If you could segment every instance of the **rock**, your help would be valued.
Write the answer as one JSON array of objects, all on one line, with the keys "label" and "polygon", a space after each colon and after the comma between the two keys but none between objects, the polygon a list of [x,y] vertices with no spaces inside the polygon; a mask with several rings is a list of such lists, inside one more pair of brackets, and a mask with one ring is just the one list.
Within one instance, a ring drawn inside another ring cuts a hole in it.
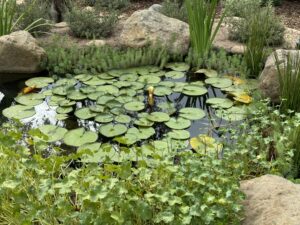
[{"label": "rock", "polygon": [[245,218],[242,224],[245,225],[300,225],[300,185],[293,184],[293,183],[281,177],[276,176],[272,175],[264,175],[264,176],[250,180],[244,181],[241,182],[241,189],[246,195],[246,200],[244,201],[245,211]]},{"label": "rock", "polygon": [[[46,53],[43,48],[39,47],[36,40],[32,37],[30,33],[26,31],[18,31],[4,36],[0,37],[0,74],[11,74],[11,77],[7,80],[14,80],[18,79],[18,74],[28,74],[37,73],[43,70],[41,64],[47,58]],[[2,82],[2,76],[0,75]]]},{"label": "rock", "polygon": [[89,41],[89,42],[85,44],[88,46],[95,46],[100,47],[106,45],[106,41],[104,40],[91,40],[93,41]]},{"label": "rock", "polygon": [[21,5],[25,3],[25,0],[17,0],[16,3],[17,5]]},{"label": "rock", "polygon": [[154,4],[150,7],[149,8],[148,10],[152,11],[161,12],[162,6],[163,5],[158,4]]},{"label": "rock", "polygon": [[289,53],[291,57],[291,59],[295,59],[300,54],[300,50],[290,50],[278,49],[270,55],[267,59],[264,69],[261,74],[259,78],[259,87],[262,92],[262,94],[266,97],[270,98],[272,102],[276,103],[280,103],[280,88],[277,70],[275,55],[276,54],[278,55],[278,59],[281,63],[279,68],[283,68],[285,62],[286,64],[287,56]]},{"label": "rock", "polygon": [[69,26],[66,22],[62,22],[58,23],[54,24],[54,25],[50,32],[54,34],[62,34],[60,35],[70,34],[71,32],[71,30]]},{"label": "rock", "polygon": [[0,94],[0,104],[4,97],[4,95],[1,91]]},{"label": "rock", "polygon": [[151,10],[140,10],[135,12],[125,21],[122,32],[120,36],[120,43],[125,46],[132,47],[137,47],[137,48],[145,46],[150,43],[153,44],[160,44],[167,47],[170,52],[174,52],[179,51],[184,54],[188,52],[189,44],[189,28],[188,24],[179,20],[172,18],[170,18],[158,12]]},{"label": "rock", "polygon": [[295,49],[297,46],[298,40],[299,42],[300,35],[300,31],[295,29],[288,28],[284,28],[286,29],[284,35],[285,42],[284,47],[287,49]]}]

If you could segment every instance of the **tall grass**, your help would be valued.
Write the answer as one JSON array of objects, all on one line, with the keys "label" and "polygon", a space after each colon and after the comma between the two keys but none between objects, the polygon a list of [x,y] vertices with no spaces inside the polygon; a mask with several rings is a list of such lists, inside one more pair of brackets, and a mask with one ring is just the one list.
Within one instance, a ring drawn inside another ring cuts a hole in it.
[{"label": "tall grass", "polygon": [[216,35],[223,21],[225,13],[223,13],[216,27],[214,28],[214,24],[217,11],[218,0],[209,0],[211,1],[203,0],[186,0],[185,2],[188,14],[188,20],[190,27],[190,34],[191,42],[193,50],[198,57],[202,57],[208,54],[208,53],[211,48]]},{"label": "tall grass", "polygon": [[[25,14],[25,12],[16,18],[17,12],[17,7],[16,0],[0,0],[0,36],[6,35],[11,33],[17,26],[23,18]],[[43,23],[41,25],[40,21],[43,19],[41,18],[40,18],[28,25],[24,30],[30,31],[30,30],[40,26],[48,25],[49,24]],[[37,2],[34,0],[33,3],[34,4]]]},{"label": "tall grass", "polygon": [[299,90],[300,84],[300,54],[295,52],[295,55],[287,54],[286,59],[283,63],[280,59],[275,51],[275,56],[278,75],[279,82],[280,86],[280,96],[282,100],[281,109],[283,113],[289,111],[287,110],[292,110],[296,112],[300,112],[300,94]]},{"label": "tall grass", "polygon": [[291,138],[292,143],[292,147],[294,150],[293,160],[292,164],[293,164],[292,168],[293,178],[300,178],[300,126],[298,126],[293,132]]}]

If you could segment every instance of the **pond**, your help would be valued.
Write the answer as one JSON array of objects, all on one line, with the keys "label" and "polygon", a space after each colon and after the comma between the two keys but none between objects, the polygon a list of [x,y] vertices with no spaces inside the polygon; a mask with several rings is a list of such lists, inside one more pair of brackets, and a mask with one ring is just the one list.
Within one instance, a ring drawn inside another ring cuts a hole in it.
[{"label": "pond", "polygon": [[[9,119],[19,119],[29,127],[38,128],[49,137],[48,142],[52,145],[80,151],[87,149],[92,151],[94,155],[87,155],[84,160],[98,162],[108,157],[113,161],[121,161],[125,159],[132,159],[152,155],[154,151],[162,157],[169,151],[179,151],[191,147],[196,151],[205,152],[210,151],[221,152],[223,146],[218,140],[220,127],[225,127],[230,123],[238,123],[244,118],[247,104],[251,102],[249,94],[257,86],[251,82],[233,76],[221,77],[214,70],[200,70],[195,73],[189,71],[189,66],[183,63],[171,63],[162,69],[152,66],[134,68],[123,70],[114,70],[95,75],[83,74],[68,78],[61,78],[57,80],[47,77],[40,77],[29,79],[25,83],[29,92],[34,89],[35,93],[19,94],[14,100],[11,96],[16,96],[16,91],[9,92],[2,90],[6,95],[5,103],[0,106],[4,108],[3,115]],[[13,106],[7,107],[14,101]],[[10,86],[5,87],[10,90]]]}]

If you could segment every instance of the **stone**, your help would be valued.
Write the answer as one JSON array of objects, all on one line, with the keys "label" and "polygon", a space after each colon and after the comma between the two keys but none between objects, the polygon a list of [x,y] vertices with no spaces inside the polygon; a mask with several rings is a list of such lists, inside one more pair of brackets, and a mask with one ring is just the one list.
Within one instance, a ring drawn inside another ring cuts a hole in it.
[{"label": "stone", "polygon": [[4,95],[1,91],[0,94],[0,104],[4,97]]},{"label": "stone", "polygon": [[106,41],[104,40],[93,40],[86,43],[87,46],[95,46],[100,47],[106,45]]},{"label": "stone", "polygon": [[18,74],[22,75],[26,74],[32,74],[37,73],[42,71],[43,69],[41,65],[47,58],[46,53],[43,48],[39,47],[36,40],[32,36],[29,32],[25,31],[19,31],[11,33],[10,35],[5,35],[0,37],[0,74],[2,74],[0,81],[4,81],[4,74],[8,74],[9,77],[7,81],[10,81],[18,79]]},{"label": "stone", "polygon": [[295,184],[281,177],[273,175],[264,175],[264,176],[241,182],[241,189],[246,195],[246,199],[243,204],[245,208],[245,217],[241,225],[300,225],[300,185]]},{"label": "stone", "polygon": [[153,4],[151,7],[150,6],[148,10],[152,11],[161,12],[163,6],[160,4]]},{"label": "stone", "polygon": [[16,3],[17,5],[21,5],[25,3],[25,0],[17,0]]},{"label": "stone", "polygon": [[290,55],[291,59],[295,59],[300,56],[300,51],[298,50],[289,50],[279,49],[274,52],[268,57],[263,70],[259,78],[259,87],[264,97],[270,98],[270,100],[274,103],[280,103],[280,87],[278,75],[278,71],[277,69],[275,55],[277,54],[280,63],[279,68],[283,68],[287,60],[287,55]]},{"label": "stone", "polygon": [[289,28],[284,28],[286,29],[284,35],[285,42],[284,47],[287,49],[295,49],[297,46],[298,40],[299,42],[300,35],[300,31],[295,29]]},{"label": "stone", "polygon": [[56,34],[64,35],[72,33],[71,32],[71,30],[67,22],[62,22],[54,24],[53,28],[50,31],[51,33]]},{"label": "stone", "polygon": [[158,12],[151,10],[140,10],[135,12],[125,21],[122,32],[120,36],[120,41],[121,45],[129,47],[133,47],[137,48],[145,46],[149,44],[160,44],[166,47],[171,52],[176,52],[178,51],[184,54],[188,52],[189,46],[189,28],[188,24],[179,20],[172,18],[170,18]]}]

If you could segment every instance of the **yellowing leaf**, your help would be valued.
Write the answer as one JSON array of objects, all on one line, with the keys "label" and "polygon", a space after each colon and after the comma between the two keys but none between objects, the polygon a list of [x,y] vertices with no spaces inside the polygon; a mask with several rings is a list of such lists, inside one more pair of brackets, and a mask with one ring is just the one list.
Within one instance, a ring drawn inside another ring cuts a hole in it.
[{"label": "yellowing leaf", "polygon": [[232,80],[234,85],[241,85],[246,83],[246,81],[240,78],[235,76],[227,75],[226,77]]},{"label": "yellowing leaf", "polygon": [[196,151],[201,153],[214,152],[218,152],[222,149],[223,145],[219,143],[217,143],[215,139],[209,136],[201,134],[200,136],[194,137],[190,139],[190,144],[192,148]]},{"label": "yellowing leaf", "polygon": [[252,97],[246,94],[240,94],[242,95],[238,95],[234,97],[234,101],[235,100],[242,103],[248,104],[252,102]]}]

